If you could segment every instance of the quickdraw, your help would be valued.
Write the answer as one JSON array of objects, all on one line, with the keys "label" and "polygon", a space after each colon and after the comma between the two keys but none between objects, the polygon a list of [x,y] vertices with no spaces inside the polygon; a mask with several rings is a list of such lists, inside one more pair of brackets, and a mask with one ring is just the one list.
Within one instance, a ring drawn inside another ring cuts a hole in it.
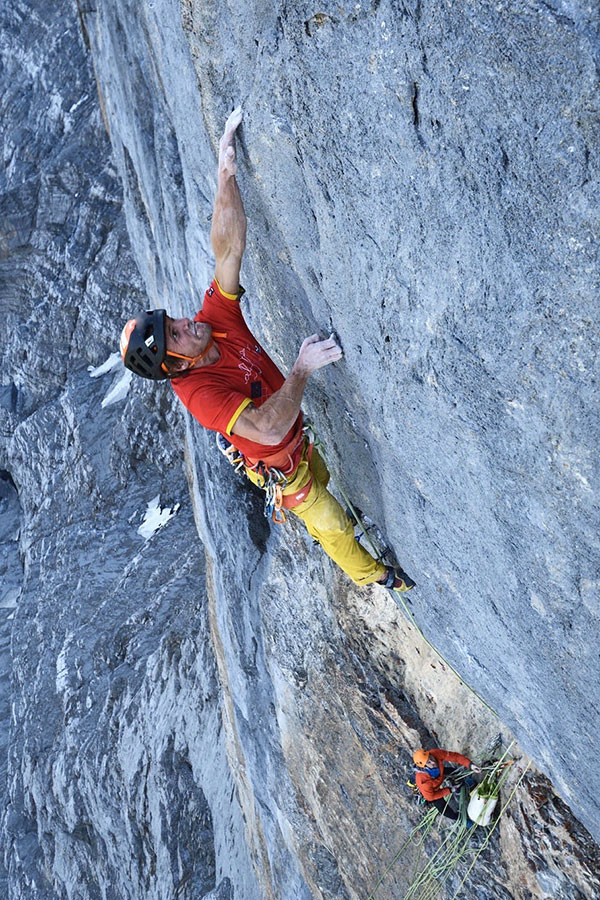
[{"label": "quickdraw", "polygon": [[283,509],[284,501],[283,490],[289,481],[284,474],[277,468],[267,466],[260,461],[256,466],[256,470],[262,479],[263,483],[262,487],[265,492],[265,498],[264,513],[266,517],[271,519],[275,524],[283,524],[288,520]]},{"label": "quickdraw", "polygon": [[244,471],[244,457],[233,444],[229,444],[221,433],[216,432],[216,444],[218,449],[225,457],[238,473]]}]

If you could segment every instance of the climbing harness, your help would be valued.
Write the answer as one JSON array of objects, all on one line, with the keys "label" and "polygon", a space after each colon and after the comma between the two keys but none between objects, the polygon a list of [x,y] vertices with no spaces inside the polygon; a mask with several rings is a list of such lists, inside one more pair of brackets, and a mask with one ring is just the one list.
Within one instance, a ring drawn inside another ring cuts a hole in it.
[{"label": "climbing harness", "polygon": [[276,524],[283,524],[288,520],[284,509],[293,509],[306,499],[313,482],[312,475],[304,486],[294,493],[283,493],[298,469],[305,447],[307,460],[310,467],[314,442],[311,438],[312,433],[309,426],[305,424],[291,449],[286,448],[278,453],[260,460],[253,460],[246,457],[233,444],[229,444],[223,435],[217,432],[216,437],[217,447],[234,468],[236,472],[246,473],[247,468],[253,471],[259,476],[259,486],[265,493],[264,515]]},{"label": "climbing harness", "polygon": [[415,781],[408,779],[406,782],[406,784],[409,788],[414,800],[415,805],[421,806],[425,805],[425,799],[419,790],[417,786]]}]

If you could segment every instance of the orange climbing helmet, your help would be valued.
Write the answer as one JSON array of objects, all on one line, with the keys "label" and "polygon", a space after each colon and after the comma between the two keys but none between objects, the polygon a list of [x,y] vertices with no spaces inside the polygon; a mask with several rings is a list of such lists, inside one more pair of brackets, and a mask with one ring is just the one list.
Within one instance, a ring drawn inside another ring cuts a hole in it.
[{"label": "orange climbing helmet", "polygon": [[421,768],[424,768],[426,765],[430,755],[429,751],[422,749],[417,749],[413,754],[413,760],[416,765]]}]

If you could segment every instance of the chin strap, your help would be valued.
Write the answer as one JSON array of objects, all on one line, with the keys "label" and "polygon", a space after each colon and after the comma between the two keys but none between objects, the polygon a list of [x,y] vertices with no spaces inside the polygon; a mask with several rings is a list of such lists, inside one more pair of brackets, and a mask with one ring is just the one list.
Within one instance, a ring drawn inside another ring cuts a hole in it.
[{"label": "chin strap", "polygon": [[[212,332],[208,345],[200,355],[193,357],[186,356],[172,351],[167,351],[166,356],[185,360],[189,362],[189,364],[184,371],[188,370],[193,367],[206,356],[214,345],[214,337],[221,338],[226,338],[228,333]],[[169,371],[163,362],[161,367],[167,372]]]}]

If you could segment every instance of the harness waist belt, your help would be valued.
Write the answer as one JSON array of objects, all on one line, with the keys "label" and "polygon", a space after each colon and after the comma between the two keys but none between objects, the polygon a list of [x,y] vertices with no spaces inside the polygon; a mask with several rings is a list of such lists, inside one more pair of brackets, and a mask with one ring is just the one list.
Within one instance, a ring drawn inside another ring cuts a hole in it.
[{"label": "harness waist belt", "polygon": [[311,478],[303,488],[294,494],[283,494],[282,499],[282,507],[289,509],[293,509],[302,503],[307,497],[313,483],[312,475]]},{"label": "harness waist belt", "polygon": [[256,470],[261,462],[267,469],[272,467],[277,469],[287,476],[293,473],[298,466],[301,458],[304,441],[304,434],[302,430],[302,423],[300,423],[299,433],[295,433],[289,444],[279,452],[274,454],[263,456],[259,460],[254,460],[243,454],[245,465],[249,468]]}]

